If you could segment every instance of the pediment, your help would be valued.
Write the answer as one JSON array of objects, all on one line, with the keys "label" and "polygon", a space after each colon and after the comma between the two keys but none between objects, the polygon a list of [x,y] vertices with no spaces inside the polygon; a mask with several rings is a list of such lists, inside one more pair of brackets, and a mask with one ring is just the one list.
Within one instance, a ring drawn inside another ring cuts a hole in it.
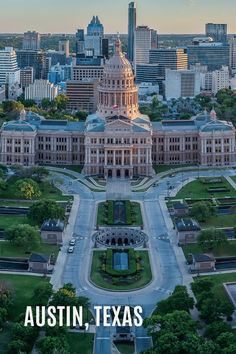
[{"label": "pediment", "polygon": [[132,131],[133,124],[130,124],[132,123],[117,119],[116,121],[109,122],[105,124],[105,130],[107,131],[111,131],[111,128],[113,132],[124,131]]}]

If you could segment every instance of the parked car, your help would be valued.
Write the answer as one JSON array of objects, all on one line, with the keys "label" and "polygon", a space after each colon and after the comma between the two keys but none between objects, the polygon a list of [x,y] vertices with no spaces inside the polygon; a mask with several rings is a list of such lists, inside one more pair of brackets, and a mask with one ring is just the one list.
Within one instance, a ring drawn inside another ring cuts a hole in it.
[{"label": "parked car", "polygon": [[172,178],[176,176],[176,174],[170,174],[170,175],[168,176]]},{"label": "parked car", "polygon": [[72,246],[68,247],[67,253],[68,252],[69,253],[73,253],[74,252],[74,248],[75,247]]},{"label": "parked car", "polygon": [[74,246],[76,242],[76,239],[74,238],[72,238],[69,243],[70,246]]}]

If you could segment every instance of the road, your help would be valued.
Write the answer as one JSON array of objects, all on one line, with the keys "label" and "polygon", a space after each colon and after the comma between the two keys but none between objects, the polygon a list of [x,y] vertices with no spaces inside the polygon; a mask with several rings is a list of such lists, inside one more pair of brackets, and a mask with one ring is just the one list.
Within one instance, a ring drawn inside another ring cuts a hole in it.
[{"label": "road", "polygon": [[[98,202],[106,199],[106,193],[93,193],[80,183],[71,179],[67,176],[63,176],[64,182],[63,188],[71,193],[80,195],[80,204],[74,228],[74,233],[77,239],[74,253],[69,255],[65,264],[62,277],[62,283],[71,283],[76,287],[78,295],[89,297],[92,307],[96,305],[126,305],[133,306],[140,305],[143,309],[143,317],[149,316],[155,307],[157,302],[168,297],[171,293],[176,285],[183,283],[183,279],[167,230],[164,218],[162,214],[159,199],[161,195],[168,196],[168,179],[170,185],[176,187],[181,184],[189,178],[199,176],[197,171],[176,174],[173,178],[165,178],[159,182],[157,187],[152,187],[145,193],[136,193],[132,192],[122,184],[122,189],[126,191],[125,199],[140,201],[142,209],[144,225],[144,231],[149,235],[149,243],[150,259],[153,275],[153,279],[152,283],[142,290],[123,293],[106,291],[97,288],[90,283],[88,275],[90,267],[91,255],[93,245],[91,237],[95,230],[96,218],[96,206]],[[111,354],[111,338],[115,328],[99,326],[97,330],[94,353],[97,354]],[[132,328],[136,338],[136,353],[151,346],[151,339],[148,337],[145,329],[141,327]],[[217,171],[200,171],[200,177],[211,176],[231,176],[236,174],[236,171],[229,169]],[[117,191],[119,185],[116,180],[115,187]],[[118,195],[122,200],[122,194]],[[109,189],[111,194],[111,185]]]}]

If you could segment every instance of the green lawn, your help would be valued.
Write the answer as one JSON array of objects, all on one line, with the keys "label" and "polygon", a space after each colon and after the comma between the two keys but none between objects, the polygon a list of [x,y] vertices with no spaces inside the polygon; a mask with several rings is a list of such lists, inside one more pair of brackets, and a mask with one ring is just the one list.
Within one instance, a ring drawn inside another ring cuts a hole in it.
[{"label": "green lawn", "polygon": [[[1,241],[0,244],[0,257],[12,257],[25,258],[29,258],[30,254],[26,254],[25,252],[25,248],[13,246],[10,242],[6,241]],[[56,258],[57,257],[59,250],[60,246],[54,245],[50,245],[42,243],[38,248],[31,250],[32,253],[47,254],[49,254],[54,253]]]},{"label": "green lawn", "polygon": [[236,176],[230,176],[230,177],[236,184]]},{"label": "green lawn", "polygon": [[83,166],[81,165],[63,165],[57,164],[55,165],[51,164],[47,164],[43,166],[45,166],[45,167],[49,166],[59,168],[64,168],[75,172],[80,173],[82,172]]},{"label": "green lawn", "polygon": [[210,218],[205,222],[200,222],[201,227],[205,228],[210,227],[236,227],[236,214],[231,214],[227,215],[217,215]]},{"label": "green lawn", "polygon": [[181,164],[177,165],[154,165],[153,167],[156,173],[157,174],[163,172],[168,171],[172,169],[175,169],[183,167],[184,169],[185,167],[198,166],[195,164]]},{"label": "green lawn", "polygon": [[115,342],[115,344],[117,348],[121,354],[133,354],[135,352],[135,348],[133,342]]},{"label": "green lawn", "polygon": [[5,324],[1,333],[0,331],[0,353],[2,354],[6,354],[8,350],[8,344],[10,343],[11,339],[11,330],[12,326],[9,324]]},{"label": "green lawn", "polygon": [[[214,248],[212,252],[215,257],[231,256],[235,256],[236,254],[236,241],[230,241],[225,245],[223,245],[217,248]],[[188,257],[186,256],[190,253],[194,254],[205,253],[197,244],[192,244],[188,245],[183,245],[182,248],[186,258]]]},{"label": "green lawn", "polygon": [[14,225],[23,224],[29,224],[29,220],[26,218],[28,217],[22,216],[4,215],[0,215],[0,228],[4,228],[4,229]]},{"label": "green lawn", "polygon": [[90,333],[85,333],[87,332],[83,333],[69,333],[67,334],[68,340],[70,347],[71,354],[92,354],[93,352],[94,335]]},{"label": "green lawn", "polygon": [[5,202],[7,201],[0,201],[0,207],[29,207],[33,204],[31,201],[25,202],[26,201],[19,202],[9,201]]},{"label": "green lawn", "polygon": [[230,302],[230,300],[225,290],[224,291],[223,283],[236,281],[236,271],[235,273],[221,274],[216,274],[211,276],[207,276],[210,280],[214,282],[215,286],[214,284],[213,292],[217,297],[225,300]]},{"label": "green lawn", "polygon": [[[226,179],[222,178],[223,182],[224,183],[212,184],[207,184],[201,183],[199,179],[196,180],[191,182],[186,185],[177,193],[176,198],[182,199],[189,198],[193,199],[206,198],[210,198],[212,194],[216,198],[221,198],[227,196],[236,197],[236,192]],[[218,192],[210,193],[206,190],[210,187],[225,187],[229,189],[229,192]]]},{"label": "green lawn", "polygon": [[17,320],[17,318],[21,313],[25,313],[26,306],[33,306],[32,297],[35,289],[38,284],[45,282],[49,282],[49,278],[45,278],[37,276],[24,275],[4,274],[0,274],[0,281],[4,281],[8,283],[11,288],[12,288],[14,296],[14,303],[12,308],[10,311],[10,320],[13,321]]},{"label": "green lawn", "polygon": [[144,269],[141,273],[141,278],[134,283],[126,284],[114,285],[103,279],[103,277],[100,271],[101,266],[101,262],[100,257],[102,255],[103,251],[94,251],[93,254],[93,258],[90,277],[92,282],[96,285],[106,289],[117,290],[132,290],[143,287],[144,286],[151,282],[152,276],[149,260],[148,251],[138,251],[141,257],[141,261],[140,264],[143,269]]},{"label": "green lawn", "polygon": [[[43,199],[60,200],[67,200],[71,197],[67,196],[63,196],[61,192],[57,187],[53,186],[52,186],[47,182],[40,182],[39,187],[42,194],[39,198],[39,199]],[[13,176],[7,181],[7,186],[5,190],[0,190],[0,198],[7,199],[12,199],[23,200],[25,199],[19,197],[16,193],[15,185],[16,181],[20,178]]]},{"label": "green lawn", "polygon": [[[131,208],[134,212],[134,213],[131,217],[131,219],[133,215],[135,218],[135,222],[132,222],[131,226],[139,226],[143,224],[143,222],[141,210],[140,203],[136,202],[131,202]],[[98,204],[97,219],[97,225],[102,226],[107,226],[107,225],[104,220],[106,218],[108,218],[108,214],[105,213],[106,208],[105,206],[105,202],[102,202]],[[126,224],[129,225],[131,224]]]}]

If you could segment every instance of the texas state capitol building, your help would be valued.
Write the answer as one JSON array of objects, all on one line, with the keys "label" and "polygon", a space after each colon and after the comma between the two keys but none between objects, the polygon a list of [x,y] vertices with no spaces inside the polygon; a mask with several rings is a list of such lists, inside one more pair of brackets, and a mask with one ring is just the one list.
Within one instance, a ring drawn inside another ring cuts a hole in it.
[{"label": "texas state capitol building", "polygon": [[214,110],[209,114],[204,113],[185,121],[168,120],[160,122],[150,122],[148,117],[140,114],[138,104],[138,88],[134,83],[134,77],[131,65],[122,53],[120,40],[118,38],[114,56],[106,62],[103,78],[98,88],[99,94],[99,102],[96,113],[88,116],[86,122],[78,122],[47,120],[35,113],[22,111],[18,120],[4,123],[1,129],[1,162],[8,165],[19,164],[30,166],[38,164],[64,164],[84,165],[83,173],[88,176],[93,175],[101,175],[105,177],[117,177],[152,176],[153,172],[152,165],[169,164],[198,163],[205,166],[228,165],[235,163],[235,129],[231,123],[224,121],[219,121]]}]

